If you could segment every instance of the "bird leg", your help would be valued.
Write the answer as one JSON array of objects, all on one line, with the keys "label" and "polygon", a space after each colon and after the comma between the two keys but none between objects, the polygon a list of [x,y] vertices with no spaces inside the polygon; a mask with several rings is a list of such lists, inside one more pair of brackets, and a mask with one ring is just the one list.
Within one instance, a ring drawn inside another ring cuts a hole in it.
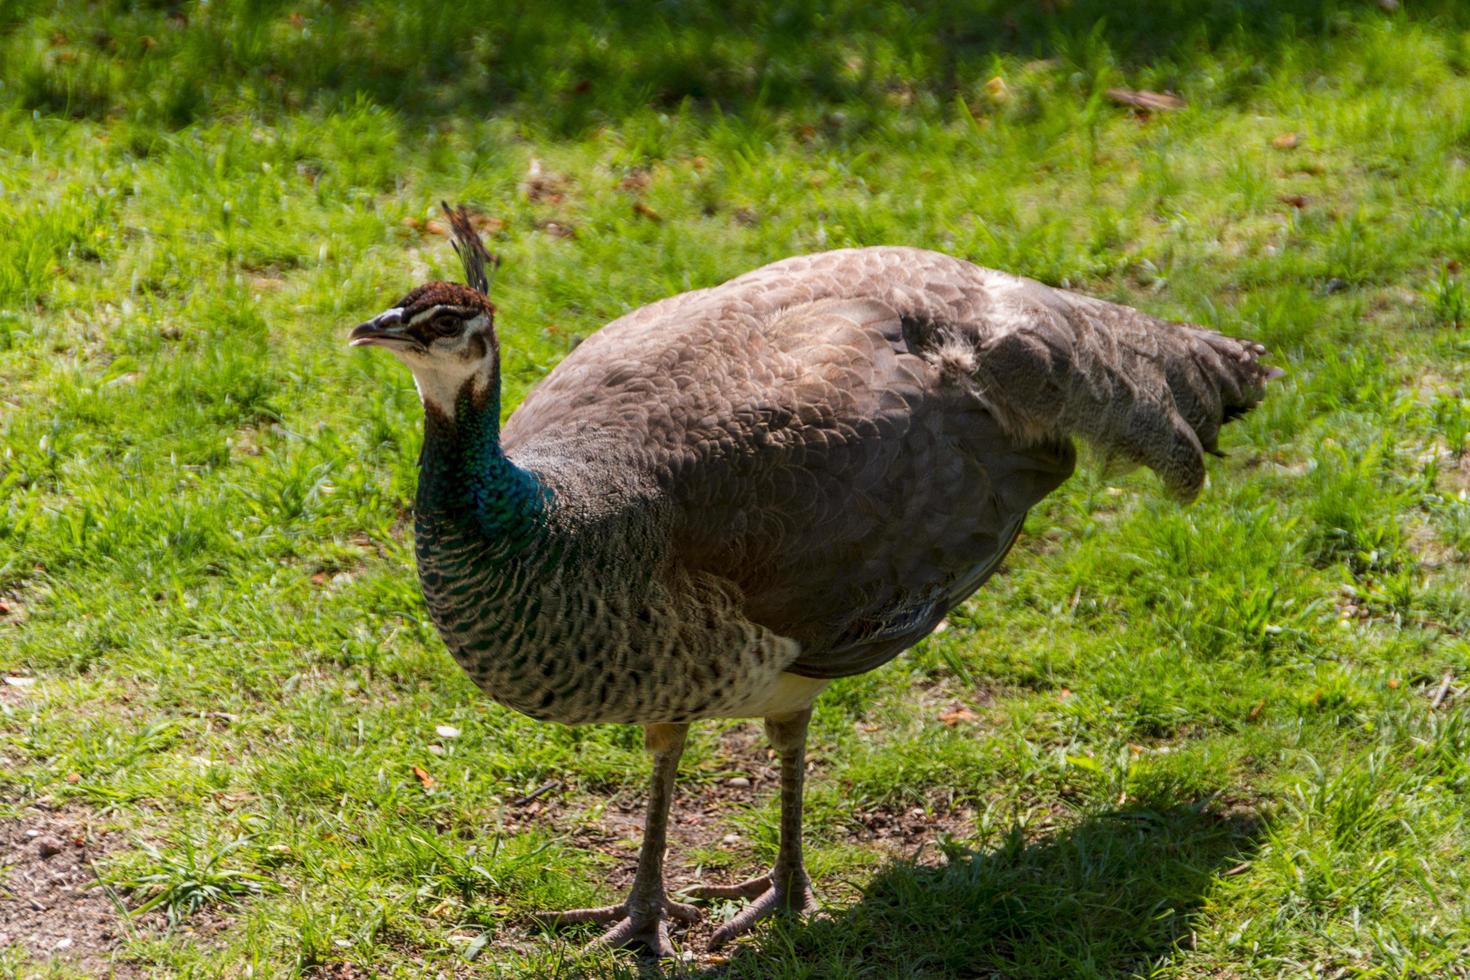
[{"label": "bird leg", "polygon": [[781,761],[781,798],[780,841],[777,858],[772,872],[739,884],[727,886],[704,886],[688,889],[686,893],[695,898],[748,898],[754,901],[714,933],[710,941],[710,949],[717,949],[733,938],[747,931],[760,920],[778,912],[810,913],[818,907],[803,863],[802,846],[802,804],[805,769],[805,743],[811,708],[795,714],[765,719],[767,734]]},{"label": "bird leg", "polygon": [[653,774],[637,871],[628,897],[617,905],[540,914],[535,917],[550,925],[592,922],[613,924],[605,933],[588,945],[619,948],[640,943],[658,957],[669,957],[675,954],[668,935],[668,921],[670,917],[686,922],[697,922],[700,913],[691,906],[670,900],[664,888],[663,869],[667,828],[677,768],[689,726],[685,724],[653,724],[645,726],[645,745],[653,757]]}]

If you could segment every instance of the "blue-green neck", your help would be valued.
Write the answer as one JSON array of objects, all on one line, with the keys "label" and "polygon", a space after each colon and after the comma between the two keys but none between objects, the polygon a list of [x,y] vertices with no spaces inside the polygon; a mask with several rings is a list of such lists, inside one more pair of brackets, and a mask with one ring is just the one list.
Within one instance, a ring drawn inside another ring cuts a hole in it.
[{"label": "blue-green neck", "polygon": [[469,384],[459,394],[453,419],[431,408],[426,410],[425,435],[416,507],[421,516],[433,515],[477,527],[490,541],[511,546],[528,544],[545,529],[551,494],[531,471],[518,466],[505,456],[500,444],[498,377],[477,397]]}]

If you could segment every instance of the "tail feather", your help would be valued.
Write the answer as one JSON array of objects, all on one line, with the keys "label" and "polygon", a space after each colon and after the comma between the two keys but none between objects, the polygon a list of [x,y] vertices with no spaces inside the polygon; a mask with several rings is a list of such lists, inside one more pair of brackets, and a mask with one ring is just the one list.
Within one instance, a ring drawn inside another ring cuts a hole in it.
[{"label": "tail feather", "polygon": [[981,338],[975,379],[979,392],[1003,426],[1015,436],[1036,441],[1081,435],[1111,458],[1152,468],[1178,498],[1192,500],[1205,483],[1204,453],[1219,454],[1217,439],[1221,426],[1252,408],[1263,398],[1266,381],[1283,373],[1260,362],[1264,347],[1197,327],[1166,322],[1124,307],[1030,284],[999,300],[992,321],[1002,327]]}]

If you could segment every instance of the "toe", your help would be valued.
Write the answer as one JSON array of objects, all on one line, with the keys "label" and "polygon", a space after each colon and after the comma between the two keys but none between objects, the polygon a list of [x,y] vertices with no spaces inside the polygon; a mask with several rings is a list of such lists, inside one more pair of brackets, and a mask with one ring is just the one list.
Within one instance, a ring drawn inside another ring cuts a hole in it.
[{"label": "toe", "polygon": [[695,885],[684,890],[683,894],[696,899],[729,899],[733,898],[750,899],[760,896],[771,887],[771,879],[769,875],[763,875],[741,883],[730,885]]},{"label": "toe", "polygon": [[778,907],[777,893],[773,890],[769,890],[758,898],[728,922],[713,933],[709,945],[711,951],[718,950],[733,938],[750,930],[757,922],[773,913]]},{"label": "toe", "polygon": [[697,923],[702,915],[698,909],[691,905],[666,899],[665,907],[667,914],[685,923]]},{"label": "toe", "polygon": [[623,918],[607,931],[584,947],[584,951],[603,949],[620,949],[630,947],[642,947],[655,957],[662,958],[675,957],[677,953],[669,937],[666,920],[662,917],[648,921],[641,921],[630,918]]},{"label": "toe", "polygon": [[621,904],[608,906],[560,911],[533,912],[532,918],[546,925],[553,926],[586,923],[600,923],[613,922],[623,918],[626,914],[626,905]]},{"label": "toe", "polygon": [[778,912],[805,914],[815,912],[818,907],[814,894],[802,876],[802,881],[789,887],[769,886],[749,905],[728,922],[713,933],[708,947],[712,951],[717,950],[734,938],[748,931],[761,920]]}]

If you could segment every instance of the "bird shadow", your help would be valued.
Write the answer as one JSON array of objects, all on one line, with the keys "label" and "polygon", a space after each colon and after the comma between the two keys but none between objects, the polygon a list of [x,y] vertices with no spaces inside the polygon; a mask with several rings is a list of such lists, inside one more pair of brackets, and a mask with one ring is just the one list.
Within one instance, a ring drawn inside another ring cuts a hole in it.
[{"label": "bird shadow", "polygon": [[1252,811],[1210,801],[1118,809],[1092,816],[1063,831],[1038,835],[1016,827],[979,847],[944,845],[942,862],[932,865],[894,859],[863,886],[860,901],[804,920],[778,919],[766,924],[717,965],[630,963],[630,977],[744,978],[845,976],[866,977],[1121,977],[1143,972],[1189,944],[1193,920],[1219,880],[1252,859],[1264,830],[1264,821]]}]

